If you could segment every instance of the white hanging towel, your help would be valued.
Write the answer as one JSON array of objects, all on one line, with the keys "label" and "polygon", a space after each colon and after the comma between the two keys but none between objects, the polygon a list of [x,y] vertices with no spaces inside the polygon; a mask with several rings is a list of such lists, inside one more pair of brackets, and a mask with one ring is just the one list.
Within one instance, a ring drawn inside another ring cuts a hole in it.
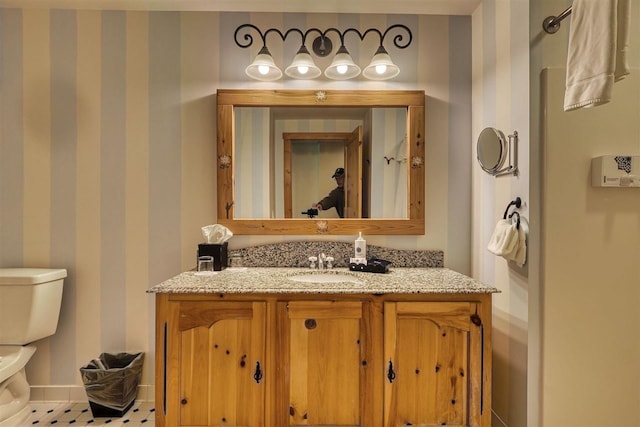
[{"label": "white hanging towel", "polygon": [[496,255],[504,256],[513,252],[518,242],[518,231],[515,224],[509,219],[501,219],[497,223],[492,236],[490,239],[487,249]]},{"label": "white hanging towel", "polygon": [[627,53],[629,42],[629,0],[574,0],[572,7],[567,63],[566,86],[564,105],[565,111],[604,104],[611,100],[613,83],[628,75]]},{"label": "white hanging towel", "polygon": [[523,266],[526,260],[526,233],[522,224],[518,227],[517,236],[517,243],[511,253],[507,254],[504,256],[507,260],[515,262],[519,267]]}]

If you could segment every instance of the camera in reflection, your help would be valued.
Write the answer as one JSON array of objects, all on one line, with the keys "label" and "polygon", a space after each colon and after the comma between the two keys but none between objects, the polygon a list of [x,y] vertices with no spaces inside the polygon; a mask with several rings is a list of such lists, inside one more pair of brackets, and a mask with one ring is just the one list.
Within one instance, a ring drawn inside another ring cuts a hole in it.
[{"label": "camera in reflection", "polygon": [[318,215],[318,209],[316,208],[310,208],[306,211],[300,212],[304,215],[306,215],[310,218],[313,218]]}]

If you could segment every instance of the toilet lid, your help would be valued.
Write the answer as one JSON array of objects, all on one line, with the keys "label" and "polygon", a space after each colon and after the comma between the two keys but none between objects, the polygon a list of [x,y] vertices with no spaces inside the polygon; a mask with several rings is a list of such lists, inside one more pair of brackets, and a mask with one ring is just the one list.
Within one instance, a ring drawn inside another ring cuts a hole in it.
[{"label": "toilet lid", "polygon": [[66,269],[33,268],[0,268],[0,286],[5,285],[29,285],[45,283],[67,277]]}]

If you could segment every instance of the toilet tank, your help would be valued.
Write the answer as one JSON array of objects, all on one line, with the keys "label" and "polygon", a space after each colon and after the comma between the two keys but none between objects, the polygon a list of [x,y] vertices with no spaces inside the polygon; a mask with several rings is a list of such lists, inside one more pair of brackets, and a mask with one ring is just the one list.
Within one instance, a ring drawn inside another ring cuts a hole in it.
[{"label": "toilet tank", "polygon": [[57,328],[62,298],[63,280],[68,275],[65,269],[23,268],[5,268],[0,270],[0,345],[24,345],[54,334]]}]

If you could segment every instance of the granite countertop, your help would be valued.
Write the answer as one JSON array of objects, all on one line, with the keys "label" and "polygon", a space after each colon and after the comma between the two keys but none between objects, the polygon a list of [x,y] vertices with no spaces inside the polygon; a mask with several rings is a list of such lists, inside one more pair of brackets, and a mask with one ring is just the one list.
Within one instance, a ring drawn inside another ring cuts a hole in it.
[{"label": "granite countertop", "polygon": [[[496,288],[485,285],[469,277],[446,268],[391,268],[389,272],[384,274],[351,271],[347,268],[336,268],[329,270],[321,270],[305,268],[267,267],[241,267],[239,268],[230,268],[208,275],[201,275],[193,271],[184,272],[150,288],[147,292],[156,293],[188,294],[227,293],[235,294],[250,293],[284,294],[325,293],[352,294],[357,293],[374,294],[407,294],[416,293],[451,294],[492,293],[499,292]],[[323,283],[293,281],[289,277],[311,273],[322,274],[338,274],[347,275],[354,281]]]}]

